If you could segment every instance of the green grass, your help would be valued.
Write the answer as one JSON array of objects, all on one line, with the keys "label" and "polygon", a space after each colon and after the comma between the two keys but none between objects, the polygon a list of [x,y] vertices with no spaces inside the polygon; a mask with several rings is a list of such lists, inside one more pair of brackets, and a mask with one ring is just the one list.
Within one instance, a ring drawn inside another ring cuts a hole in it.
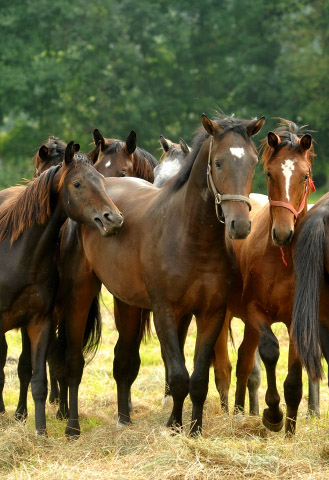
[{"label": "green grass", "polygon": [[[187,397],[184,408],[185,433],[174,436],[164,427],[170,411],[170,406],[163,407],[164,373],[159,344],[155,335],[141,346],[142,366],[138,377],[133,386],[133,425],[124,429],[116,429],[116,388],[112,373],[113,351],[117,336],[113,321],[111,297],[105,293],[105,301],[109,308],[103,307],[104,328],[102,344],[94,360],[86,366],[80,390],[80,410],[82,434],[78,441],[67,441],[64,435],[65,423],[55,419],[56,407],[47,404],[48,439],[37,437],[34,433],[33,402],[29,393],[29,416],[26,425],[21,425],[12,420],[18,398],[17,361],[20,351],[20,336],[18,332],[9,332],[7,336],[9,347],[8,356],[13,359],[6,365],[5,401],[8,412],[0,418],[0,476],[6,480],[31,479],[134,479],[285,479],[304,479],[329,478],[329,397],[326,379],[321,384],[321,419],[307,419],[307,379],[304,374],[304,395],[301,404],[296,436],[292,439],[287,439],[283,432],[275,433],[267,431],[259,418],[221,413],[212,370],[210,376],[209,393],[204,411],[204,437],[192,440],[187,434],[191,411],[191,402]],[[278,365],[278,385],[284,409],[283,383],[287,370],[287,356],[288,338],[284,326],[278,324],[273,327],[280,340],[281,354]],[[192,371],[195,336],[194,322],[190,328],[186,346],[186,360],[189,371]],[[243,324],[238,320],[233,320],[233,330],[237,347],[242,340]],[[261,411],[265,405],[264,399],[266,383],[263,373],[260,395]],[[232,412],[235,384],[235,376],[233,372],[230,396],[230,409]],[[230,344],[229,349],[234,371],[237,353]]]}]

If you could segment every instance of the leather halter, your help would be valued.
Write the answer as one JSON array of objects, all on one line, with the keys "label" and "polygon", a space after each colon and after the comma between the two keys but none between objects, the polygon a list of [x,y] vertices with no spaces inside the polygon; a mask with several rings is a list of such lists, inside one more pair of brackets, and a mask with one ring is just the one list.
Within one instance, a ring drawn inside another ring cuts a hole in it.
[{"label": "leather halter", "polygon": [[[298,209],[297,211],[291,204],[286,202],[272,200],[269,196],[269,201],[270,207],[272,206],[277,207],[281,207],[285,208],[289,210],[293,213],[295,221],[295,224],[299,215],[304,209],[307,197],[310,187],[313,193],[314,193],[316,189],[313,181],[311,177],[309,176],[306,183],[304,196]],[[310,174],[311,172],[311,167],[309,170]]]},{"label": "leather halter", "polygon": [[207,169],[207,182],[208,188],[210,192],[213,196],[215,200],[215,205],[216,215],[218,219],[221,223],[225,223],[225,220],[223,216],[219,214],[219,206],[222,202],[226,201],[243,202],[247,203],[250,212],[252,207],[251,203],[248,197],[241,195],[221,194],[217,189],[214,182],[212,175],[211,161],[211,157],[213,142],[213,138],[212,136],[209,149]]}]

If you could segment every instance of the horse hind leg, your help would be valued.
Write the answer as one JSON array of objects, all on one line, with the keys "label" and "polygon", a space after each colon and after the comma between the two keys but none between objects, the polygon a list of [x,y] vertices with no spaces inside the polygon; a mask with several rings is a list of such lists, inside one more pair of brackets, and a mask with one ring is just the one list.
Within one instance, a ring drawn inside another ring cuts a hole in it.
[{"label": "horse hind leg", "polygon": [[257,347],[255,354],[254,359],[254,364],[253,369],[249,376],[247,385],[249,393],[249,411],[250,415],[254,415],[259,416],[259,404],[258,391],[260,386],[261,380],[261,360],[258,349]]},{"label": "horse hind leg", "polygon": [[8,350],[6,339],[4,334],[1,334],[0,343],[0,414],[5,412],[5,407],[3,399],[3,392],[5,381],[5,376],[4,369],[6,361],[7,353],[7,348]]},{"label": "horse hind leg", "polygon": [[280,355],[279,348],[279,344],[277,339],[268,325],[264,324],[263,326],[259,343],[259,352],[266,369],[268,387],[266,392],[265,399],[268,408],[265,409],[263,413],[263,423],[269,430],[278,432],[283,428],[283,413],[280,407],[280,398],[276,384],[276,366]]},{"label": "horse hind leg", "polygon": [[21,421],[25,421],[27,417],[28,413],[27,406],[27,398],[28,390],[32,375],[31,350],[31,343],[28,334],[27,330],[24,326],[21,330],[22,346],[22,351],[18,363],[18,375],[20,383],[20,388],[19,399],[15,414],[15,418]]},{"label": "horse hind leg", "polygon": [[290,339],[289,348],[289,353],[288,374],[284,383],[284,392],[287,409],[286,415],[285,430],[286,434],[294,434],[296,429],[296,422],[299,405],[302,398],[302,364],[296,353],[294,344]]},{"label": "horse hind leg", "polygon": [[315,417],[319,418],[320,416],[320,394],[319,381],[312,381],[310,377],[308,377],[308,407],[307,416],[310,417]]}]

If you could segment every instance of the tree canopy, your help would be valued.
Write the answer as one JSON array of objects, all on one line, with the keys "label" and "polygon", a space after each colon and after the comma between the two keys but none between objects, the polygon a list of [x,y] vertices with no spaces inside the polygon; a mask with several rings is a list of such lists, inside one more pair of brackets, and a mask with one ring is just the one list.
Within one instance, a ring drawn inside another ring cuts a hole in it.
[{"label": "tree canopy", "polygon": [[[159,157],[158,139],[161,134],[175,141],[182,136],[189,144],[196,128],[201,125],[200,118],[202,111],[211,117],[217,109],[243,118],[265,115],[267,120],[259,140],[276,124],[272,117],[282,117],[310,127],[316,140],[315,180],[318,186],[327,184],[329,167],[326,161],[329,87],[329,0],[292,0],[288,2],[281,0],[203,0],[164,0],[117,1],[111,0],[73,0],[69,3],[63,0],[13,0],[0,5],[0,22],[3,47],[0,52],[1,117],[0,157],[2,165],[20,156],[29,159],[50,133],[68,141],[74,138],[87,150],[94,128],[99,128],[105,136],[125,139],[132,128],[137,132],[139,145]],[[265,182],[259,174],[255,186],[260,192]]]}]

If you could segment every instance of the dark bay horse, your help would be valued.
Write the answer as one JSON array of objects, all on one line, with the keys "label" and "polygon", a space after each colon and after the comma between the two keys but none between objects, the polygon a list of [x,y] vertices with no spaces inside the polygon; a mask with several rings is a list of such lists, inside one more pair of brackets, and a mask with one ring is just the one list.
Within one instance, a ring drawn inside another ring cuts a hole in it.
[{"label": "dark bay horse", "polygon": [[[234,240],[233,244],[239,273],[228,300],[227,325],[231,316],[241,318],[245,324],[244,338],[238,352],[235,410],[244,410],[247,381],[253,367],[255,351],[259,343],[259,352],[266,368],[268,387],[265,399],[268,407],[263,414],[263,424],[272,430],[277,431],[283,427],[283,413],[279,406],[280,398],[277,388],[275,370],[279,355],[279,344],[271,329],[272,323],[283,322],[289,330],[292,317],[294,286],[295,286],[291,242],[296,228],[307,211],[307,196],[313,185],[311,178],[311,163],[314,155],[311,136],[291,122],[283,120],[281,126],[273,132],[268,133],[262,159],[267,178],[269,203],[264,206],[258,205],[252,212],[252,232],[244,242]],[[302,367],[291,340],[289,347],[289,357],[288,374],[284,384],[284,390],[287,410],[285,432],[294,433],[298,407],[302,392]],[[222,396],[222,401],[227,399],[230,376],[230,365],[227,353],[227,327],[218,339],[215,350],[215,371],[216,383]],[[251,413],[258,414],[258,401],[251,408]],[[257,378],[254,384],[249,387],[258,390]]]},{"label": "dark bay horse", "polygon": [[[77,414],[77,395],[83,367],[83,358],[75,336],[79,324],[83,323],[92,298],[102,282],[114,296],[114,309],[119,338],[115,347],[114,376],[117,383],[119,424],[130,423],[129,402],[130,388],[138,373],[140,363],[139,350],[142,330],[146,324],[143,312],[153,310],[154,321],[168,371],[168,380],[175,404],[167,426],[181,426],[184,400],[189,391],[193,402],[191,433],[201,431],[203,405],[207,394],[210,358],[224,318],[227,298],[235,275],[234,261],[227,246],[230,238],[245,238],[250,232],[249,210],[250,206],[249,196],[257,159],[257,153],[250,136],[257,134],[265,119],[243,120],[232,117],[219,116],[213,121],[202,115],[203,127],[195,138],[193,149],[181,170],[174,178],[160,189],[142,180],[130,178],[107,178],[106,183],[125,214],[125,223],[122,231],[108,242],[100,242],[90,228],[80,228],[80,240],[85,254],[85,270],[90,270],[89,279],[71,285],[71,304],[68,309],[68,357],[67,367],[70,397],[69,420],[66,433],[74,435],[80,432]],[[194,372],[190,378],[185,366],[184,357],[179,344],[177,329],[181,319],[192,314],[196,315],[198,331],[195,353]]]},{"label": "dark bay horse", "polygon": [[175,175],[176,175],[182,166],[186,158],[190,151],[190,148],[182,138],[179,139],[179,145],[167,139],[161,135],[159,140],[163,151],[163,155],[161,156],[159,165],[156,166],[154,170],[154,186],[160,187]]},{"label": "dark bay horse", "polygon": [[32,375],[32,393],[35,404],[35,419],[37,433],[46,433],[45,402],[47,393],[46,356],[51,335],[54,329],[52,312],[58,285],[58,275],[55,254],[59,231],[68,216],[78,222],[87,224],[101,236],[113,235],[122,225],[123,217],[106,193],[104,179],[90,164],[83,155],[75,155],[76,149],[73,141],[66,147],[62,166],[52,167],[26,186],[8,188],[0,193],[0,255],[2,259],[2,267],[0,273],[0,328],[1,348],[0,352],[1,366],[4,366],[6,354],[4,336],[7,331],[16,328],[26,327],[31,345]]},{"label": "dark bay horse", "polygon": [[296,233],[297,240],[294,251],[295,257],[295,267],[296,283],[292,327],[292,334],[299,356],[309,375],[315,380],[322,378],[321,351],[329,365],[329,192],[319,200],[307,214],[301,223]]},{"label": "dark bay horse", "polygon": [[[152,181],[154,167],[158,162],[150,153],[138,147],[136,134],[133,130],[125,141],[104,138],[96,128],[93,133],[95,143],[95,147],[88,155],[97,170],[105,176],[126,176],[134,175]],[[19,358],[18,367],[18,374],[20,382],[20,392],[18,404],[15,415],[17,419],[25,419],[27,415],[27,394],[32,372],[30,360],[30,344],[27,332],[23,327],[22,332],[22,352]],[[60,164],[63,160],[67,143],[57,137],[51,136],[39,149],[34,159],[34,175],[37,176],[52,166]],[[100,333],[100,315],[98,303],[98,298],[95,298],[91,306],[86,327],[84,331],[83,344],[84,355],[89,352],[89,356],[95,353]],[[48,400],[52,403],[59,399],[60,407],[57,416],[61,418],[66,417],[68,408],[67,393],[67,387],[62,377],[63,376],[57,364],[57,375],[61,381],[61,392],[59,392],[56,379],[52,369],[53,362],[50,361],[50,380],[51,388]],[[79,257],[78,247],[72,238],[72,249],[66,258],[66,264],[61,275],[71,276],[70,269],[78,269],[82,267],[74,263],[74,258]],[[65,299],[57,298],[56,314],[60,319],[62,304]],[[4,411],[4,405],[0,387],[0,411]],[[69,238],[69,228],[65,228],[66,234]],[[79,145],[75,144],[74,149],[79,151]],[[61,334],[65,336],[63,324]],[[4,348],[7,348],[4,337]],[[63,344],[62,337],[59,342]]]},{"label": "dark bay horse", "polygon": [[88,154],[94,164],[96,169],[106,177],[136,177],[141,178],[153,183],[154,177],[153,169],[158,165],[158,161],[147,151],[137,146],[137,134],[132,129],[125,142],[115,139],[104,138],[98,129],[95,129],[93,133],[95,147]]}]

